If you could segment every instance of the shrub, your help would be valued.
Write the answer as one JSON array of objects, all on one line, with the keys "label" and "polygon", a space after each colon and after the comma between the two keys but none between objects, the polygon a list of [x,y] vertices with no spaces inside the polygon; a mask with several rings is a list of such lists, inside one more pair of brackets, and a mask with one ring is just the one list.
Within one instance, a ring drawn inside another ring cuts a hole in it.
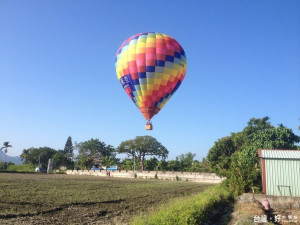
[{"label": "shrub", "polygon": [[34,172],[35,170],[35,166],[31,164],[26,164],[24,165],[9,165],[7,169],[7,171],[25,172]]},{"label": "shrub", "polygon": [[158,179],[158,177],[156,173],[155,175],[155,179]]},{"label": "shrub", "polygon": [[259,189],[258,187],[260,183],[261,178],[260,177],[260,170],[258,164],[254,161],[258,159],[256,159],[251,161],[251,156],[246,152],[248,151],[244,151],[242,152],[236,152],[231,155],[231,160],[230,164],[229,169],[221,171],[223,172],[223,173],[227,178],[228,185],[233,193],[235,198],[236,197],[244,192],[248,192],[254,189]]}]

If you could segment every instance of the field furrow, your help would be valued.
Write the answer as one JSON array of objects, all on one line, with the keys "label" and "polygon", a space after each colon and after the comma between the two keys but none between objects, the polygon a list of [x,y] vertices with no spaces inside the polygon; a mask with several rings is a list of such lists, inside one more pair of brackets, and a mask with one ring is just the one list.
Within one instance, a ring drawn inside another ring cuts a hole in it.
[{"label": "field furrow", "polygon": [[126,179],[107,177],[81,176],[73,176],[61,174],[34,174],[0,173],[0,224],[127,224],[133,216],[137,215],[141,212],[146,212],[171,199],[182,196],[190,195],[201,192],[208,188],[211,184],[196,183],[177,181],[164,181],[152,179]]}]

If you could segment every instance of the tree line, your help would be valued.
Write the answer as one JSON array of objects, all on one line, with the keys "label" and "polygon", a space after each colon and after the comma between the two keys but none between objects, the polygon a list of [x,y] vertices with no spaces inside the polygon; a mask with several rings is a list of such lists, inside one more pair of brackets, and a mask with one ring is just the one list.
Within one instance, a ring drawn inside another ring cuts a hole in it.
[{"label": "tree line", "polygon": [[[300,137],[293,133],[292,129],[290,129],[281,124],[274,126],[270,123],[270,117],[265,117],[261,118],[251,118],[244,129],[240,131],[218,139],[209,150],[207,156],[200,161],[194,159],[196,155],[190,152],[185,154],[181,154],[173,160],[166,160],[170,151],[154,138],[148,135],[144,136],[139,136],[133,139],[124,141],[116,148],[103,142],[98,139],[92,139],[83,142],[72,144],[72,137],[68,137],[65,146],[63,150],[57,150],[47,147],[34,148],[24,149],[21,157],[25,164],[31,164],[40,166],[46,168],[49,158],[53,158],[54,162],[54,168],[59,170],[62,166],[68,169],[90,169],[94,163],[98,163],[102,166],[120,165],[122,170],[143,170],[178,171],[201,172],[215,172],[218,176],[226,177],[229,185],[236,194],[257,190],[261,188],[261,169],[258,154],[258,149],[281,149],[300,150],[300,147],[296,144],[300,142]],[[126,158],[122,159],[118,158],[116,154],[125,154]],[[8,142],[5,151],[10,147]],[[77,150],[77,154],[73,153]]]},{"label": "tree line", "polygon": [[[67,169],[90,169],[95,164],[100,164],[100,166],[104,166],[119,165],[124,170],[153,170],[176,171],[204,171],[205,169],[201,167],[201,163],[193,158],[197,155],[196,154],[188,153],[177,156],[175,160],[166,160],[170,151],[153,137],[147,135],[145,136],[138,136],[131,140],[124,141],[116,148],[110,145],[108,145],[98,139],[91,139],[87,141],[76,143],[73,145],[71,137],[68,137],[65,145],[64,150],[58,150],[48,147],[42,147],[36,148],[32,147],[24,150],[20,156],[24,163],[46,168],[50,157],[54,162],[54,169],[59,169],[63,167]],[[125,154],[126,158],[122,159],[118,158],[116,154]],[[77,154],[74,153],[76,150]]]}]

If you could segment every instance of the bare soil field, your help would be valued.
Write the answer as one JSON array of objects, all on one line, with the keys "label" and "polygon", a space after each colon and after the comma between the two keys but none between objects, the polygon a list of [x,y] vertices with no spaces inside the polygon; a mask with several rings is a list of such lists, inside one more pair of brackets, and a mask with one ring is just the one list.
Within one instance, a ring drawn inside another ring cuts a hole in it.
[{"label": "bare soil field", "polygon": [[128,224],[132,217],[142,212],[146,212],[160,204],[167,202],[169,199],[201,192],[211,186],[211,184],[196,183],[176,181],[164,181],[152,179],[130,179],[106,177],[84,176],[71,176],[63,174],[28,174],[6,173],[0,173],[0,224]]}]

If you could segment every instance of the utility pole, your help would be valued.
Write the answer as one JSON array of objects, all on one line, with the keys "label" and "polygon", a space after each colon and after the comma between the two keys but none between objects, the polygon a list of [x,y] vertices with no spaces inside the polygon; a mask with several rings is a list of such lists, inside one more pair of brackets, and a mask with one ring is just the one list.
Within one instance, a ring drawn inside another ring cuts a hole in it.
[{"label": "utility pole", "polygon": [[134,152],[134,173],[135,171],[135,150]]}]

